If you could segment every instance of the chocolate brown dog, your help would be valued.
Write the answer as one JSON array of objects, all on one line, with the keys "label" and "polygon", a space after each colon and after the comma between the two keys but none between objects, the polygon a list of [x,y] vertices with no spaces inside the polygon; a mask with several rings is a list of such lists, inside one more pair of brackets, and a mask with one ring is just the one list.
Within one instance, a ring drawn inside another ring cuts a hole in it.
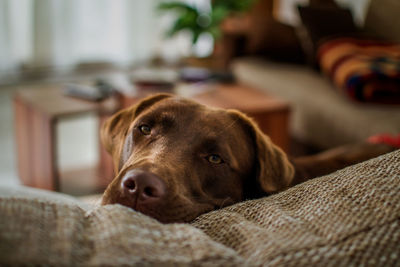
[{"label": "chocolate brown dog", "polygon": [[[275,146],[250,118],[238,111],[210,108],[192,101],[168,94],[158,94],[145,99],[131,107],[120,111],[106,121],[101,132],[102,143],[113,158],[116,176],[105,191],[102,201],[102,205],[118,203],[127,206],[157,219],[162,222],[188,222],[203,213],[247,199],[255,198],[280,191],[309,178],[310,174],[314,177],[351,164],[347,161],[336,166],[324,165],[325,161],[318,162],[320,158],[312,159],[320,164],[316,171],[312,172],[312,164],[305,159],[293,163],[299,171],[295,174],[295,168],[286,155],[279,147]],[[342,156],[341,151],[334,153],[333,158]],[[370,157],[383,153],[379,151]],[[322,166],[329,170],[320,170]]]}]

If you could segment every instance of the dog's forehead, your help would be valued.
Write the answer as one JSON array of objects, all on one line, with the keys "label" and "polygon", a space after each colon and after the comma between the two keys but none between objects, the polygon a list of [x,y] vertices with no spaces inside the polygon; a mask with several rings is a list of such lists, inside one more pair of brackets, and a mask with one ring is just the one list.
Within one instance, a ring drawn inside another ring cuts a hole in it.
[{"label": "dog's forehead", "polygon": [[152,106],[144,115],[149,117],[153,117],[157,119],[161,119],[166,118],[184,124],[180,126],[189,126],[193,128],[201,128],[205,130],[213,131],[236,127],[239,127],[234,117],[229,114],[229,112],[224,109],[215,108],[203,105],[188,99],[177,97],[171,97],[157,103]]},{"label": "dog's forehead", "polygon": [[228,110],[206,106],[187,99],[176,97],[172,97],[159,102],[154,105],[143,115],[160,121],[164,119],[174,121],[174,125],[178,128],[180,133],[186,135],[190,132],[190,135],[195,136],[197,141],[201,141],[201,139],[213,140],[216,142],[232,147],[232,152],[236,151],[243,155],[251,153],[250,147],[252,143],[250,135],[245,130],[239,121],[237,116],[233,116]]},{"label": "dog's forehead", "polygon": [[236,146],[240,146],[240,144],[249,145],[249,135],[245,131],[239,121],[237,116],[233,116],[228,110],[206,106],[197,102],[184,98],[174,96],[155,103],[139,114],[132,123],[132,127],[142,121],[148,121],[161,124],[166,121],[168,125],[172,125],[182,134],[190,132],[190,135],[212,139],[214,138],[227,143],[234,143],[241,142]]}]

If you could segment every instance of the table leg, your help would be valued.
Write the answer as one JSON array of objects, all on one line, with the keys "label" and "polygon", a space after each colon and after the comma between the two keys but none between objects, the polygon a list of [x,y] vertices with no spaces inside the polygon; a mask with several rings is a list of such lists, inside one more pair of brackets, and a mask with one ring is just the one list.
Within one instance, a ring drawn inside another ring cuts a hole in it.
[{"label": "table leg", "polygon": [[34,184],[32,176],[32,164],[31,155],[33,155],[32,147],[31,143],[32,143],[29,132],[31,123],[30,116],[30,108],[26,105],[17,96],[14,100],[14,112],[15,116],[14,120],[15,126],[15,140],[17,151],[17,165],[19,177],[22,184],[31,186]]},{"label": "table leg", "polygon": [[59,172],[57,166],[56,139],[56,132],[55,130],[56,120],[47,116],[38,110],[31,107],[22,101],[16,98],[14,102],[16,118],[15,116],[18,158],[18,168],[21,181],[24,185],[50,190],[56,191],[60,190]]}]

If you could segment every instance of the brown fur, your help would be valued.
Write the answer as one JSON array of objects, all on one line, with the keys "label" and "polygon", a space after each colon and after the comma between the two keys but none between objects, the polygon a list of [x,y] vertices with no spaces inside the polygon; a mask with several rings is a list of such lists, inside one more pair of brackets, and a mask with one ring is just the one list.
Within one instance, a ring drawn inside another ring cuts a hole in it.
[{"label": "brown fur", "polygon": [[[113,158],[116,176],[104,193],[102,204],[111,204],[118,203],[132,208],[157,219],[162,222],[188,222],[203,213],[247,199],[260,197],[280,191],[311,178],[320,176],[393,150],[390,146],[379,144],[371,144],[365,143],[337,148],[316,155],[294,159],[290,162],[284,152],[271,142],[270,138],[264,134],[252,120],[239,111],[209,108],[192,101],[168,94],[159,94],[145,99],[132,107],[122,110],[106,121],[102,128],[101,135],[102,143]],[[140,197],[127,193],[124,180],[138,173],[145,173],[144,179],[156,198],[147,197],[148,202],[140,202]],[[209,155],[220,155],[224,162],[217,164],[206,161]],[[139,129],[141,125],[148,125],[151,129],[151,133],[145,136]]]},{"label": "brown fur", "polygon": [[[273,193],[283,190],[289,186],[294,175],[294,169],[284,152],[270,141],[269,137],[263,134],[253,121],[242,113],[233,110],[213,109],[185,99],[166,94],[160,94],[145,99],[136,105],[118,112],[105,123],[101,132],[101,140],[108,152],[112,155],[116,176],[104,193],[102,204],[118,203],[138,210],[163,222],[189,221],[203,213],[229,205],[250,198],[258,197],[263,193]],[[131,169],[149,172],[160,177],[165,185],[167,194],[162,201],[150,207],[140,205],[133,207],[129,200],[121,191],[121,181]],[[151,125],[152,135],[143,136],[137,128],[142,124]],[[220,155],[224,162],[220,164],[209,163],[206,159],[211,154]]]},{"label": "brown fur", "polygon": [[292,160],[292,164],[295,166],[296,174],[292,185],[294,185],[315,177],[319,177],[344,168],[378,156],[395,150],[395,148],[386,144],[377,144],[365,142],[358,143],[346,145],[324,151],[315,155],[299,157]]}]

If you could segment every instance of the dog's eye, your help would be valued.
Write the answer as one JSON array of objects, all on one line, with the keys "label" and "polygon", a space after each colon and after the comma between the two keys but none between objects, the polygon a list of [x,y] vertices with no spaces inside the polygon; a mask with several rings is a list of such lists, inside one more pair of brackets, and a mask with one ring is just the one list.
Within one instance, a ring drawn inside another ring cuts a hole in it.
[{"label": "dog's eye", "polygon": [[150,126],[146,125],[143,125],[139,126],[139,129],[141,133],[145,135],[149,135],[151,134],[151,130]]},{"label": "dog's eye", "polygon": [[223,162],[222,158],[218,155],[214,154],[210,155],[207,158],[207,160],[211,163],[215,164],[219,164],[223,163]]}]

